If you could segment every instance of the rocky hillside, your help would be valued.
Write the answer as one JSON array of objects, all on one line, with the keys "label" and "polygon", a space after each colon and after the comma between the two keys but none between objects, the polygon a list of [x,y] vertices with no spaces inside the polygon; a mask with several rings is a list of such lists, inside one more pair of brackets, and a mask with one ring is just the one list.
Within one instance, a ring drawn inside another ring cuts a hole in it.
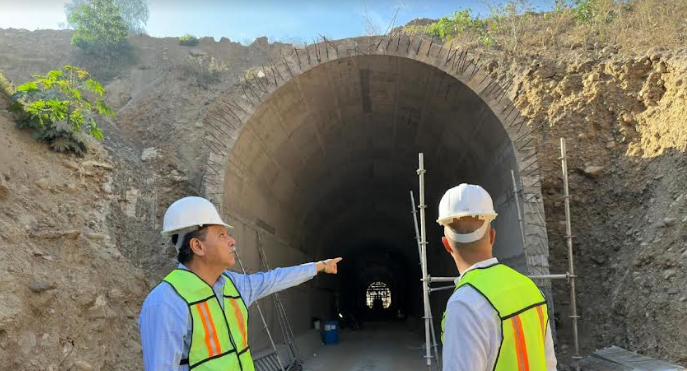
[{"label": "rocky hillside", "polygon": [[0,271],[5,278],[0,284],[0,355],[7,369],[23,370],[104,369],[138,370],[137,363],[126,360],[130,355],[140,354],[140,345],[136,328],[133,323],[141,301],[149,286],[143,271],[124,258],[113,236],[113,227],[108,221],[108,216],[113,214],[113,207],[127,208],[133,206],[114,194],[112,183],[115,170],[111,157],[102,148],[94,147],[89,155],[84,158],[57,156],[44,145],[34,141],[28,133],[18,132],[6,112],[0,112],[0,189],[0,238],[3,242]]},{"label": "rocky hillside", "polygon": [[205,107],[224,90],[243,77],[249,67],[258,66],[277,54],[284,46],[259,39],[249,48],[223,38],[219,43],[205,38],[194,48],[180,46],[177,39],[156,39],[145,36],[131,38],[134,54],[131,60],[106,68],[88,59],[70,46],[70,31],[48,31],[0,30],[0,67],[14,84],[24,83],[34,75],[69,64],[85,67],[104,83],[108,102],[117,111],[114,119],[99,122],[107,138],[101,143],[91,142],[89,154],[84,158],[50,152],[45,145],[34,141],[28,132],[18,131],[6,109],[10,101],[0,93],[0,236],[2,242],[0,272],[5,278],[0,285],[0,356],[7,368],[18,370],[138,370],[142,368],[136,319],[143,298],[174,264],[174,253],[159,233],[163,209],[181,195],[196,194],[206,151],[199,139],[204,133],[203,115]]},{"label": "rocky hillside", "polygon": [[[218,43],[206,38],[195,48],[180,47],[176,39],[132,38],[136,58],[108,70],[92,64],[69,45],[69,31],[40,31],[0,30],[0,68],[16,83],[68,63],[83,65],[106,83],[107,98],[116,110],[116,118],[100,123],[106,134],[105,142],[91,144],[92,149],[85,159],[54,153],[15,128],[0,96],[0,206],[1,272],[5,278],[0,285],[0,359],[14,370],[141,370],[140,347],[135,317],[144,295],[173,264],[173,254],[158,234],[163,208],[176,198],[197,191],[207,150],[199,139],[205,130],[202,118],[209,103],[243,77],[248,69],[265,63],[291,47],[260,39],[248,48],[224,39]],[[566,271],[559,137],[568,139],[573,230],[575,241],[583,352],[612,344],[687,365],[687,330],[683,324],[687,311],[687,152],[687,86],[687,52],[678,49],[652,50],[637,54],[621,53],[612,46],[600,45],[557,53],[513,56],[493,49],[472,49],[496,77],[505,76],[514,81],[510,94],[519,109],[535,124],[546,123],[537,132],[553,272]],[[563,364],[571,349],[567,286],[557,281],[554,301],[560,317],[559,338]]]},{"label": "rocky hillside", "polygon": [[[516,104],[534,123],[546,123],[538,132],[540,160],[545,178],[542,184],[552,256],[552,271],[563,272],[567,270],[567,255],[559,138],[566,137],[569,159],[572,220],[578,280],[578,303],[581,316],[582,347],[587,351],[613,344],[649,355],[687,364],[687,330],[682,324],[687,315],[687,170],[687,125],[684,120],[687,115],[687,55],[685,51],[653,50],[643,55],[619,56],[609,47],[601,51],[579,54],[571,62],[539,58],[515,65],[511,60],[510,71],[517,70],[518,87],[514,94]],[[570,350],[570,332],[568,286],[558,281],[555,287],[558,314],[561,318],[560,338],[563,350]]]}]

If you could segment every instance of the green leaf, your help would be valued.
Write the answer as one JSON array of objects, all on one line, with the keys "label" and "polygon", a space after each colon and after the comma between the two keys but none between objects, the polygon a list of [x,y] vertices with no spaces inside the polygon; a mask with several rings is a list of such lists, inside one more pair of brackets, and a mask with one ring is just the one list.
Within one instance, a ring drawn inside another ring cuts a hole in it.
[{"label": "green leaf", "polygon": [[46,74],[45,79],[51,81],[56,81],[61,77],[63,76],[63,72],[60,70],[52,70]]},{"label": "green leaf", "polygon": [[79,101],[83,99],[81,94],[78,89],[70,89],[69,92],[69,94],[74,100]]},{"label": "green leaf", "polygon": [[19,92],[29,94],[33,92],[40,91],[36,82],[37,81],[31,81],[18,86],[16,89],[18,93]]},{"label": "green leaf", "polygon": [[96,81],[92,79],[88,79],[88,80],[84,82],[88,90],[92,92],[97,94],[102,97],[104,93],[102,85]]},{"label": "green leaf", "polygon": [[93,137],[98,140],[103,139],[103,134],[101,130],[99,128],[95,120],[91,118],[90,120],[89,129],[89,134]]},{"label": "green leaf", "polygon": [[107,117],[114,117],[114,112],[104,101],[100,99],[96,99],[96,108],[99,114],[103,115]]}]

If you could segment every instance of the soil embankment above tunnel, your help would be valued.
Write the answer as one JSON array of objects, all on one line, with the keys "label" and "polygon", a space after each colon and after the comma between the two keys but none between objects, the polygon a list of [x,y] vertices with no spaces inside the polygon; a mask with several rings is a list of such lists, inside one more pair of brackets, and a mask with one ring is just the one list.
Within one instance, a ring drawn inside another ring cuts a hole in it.
[{"label": "soil embankment above tunnel", "polygon": [[[614,344],[683,364],[685,333],[679,325],[687,312],[684,268],[686,244],[685,127],[677,124],[685,115],[685,54],[680,51],[653,51],[634,56],[607,49],[577,51],[576,57],[560,61],[541,56],[515,61],[475,50],[458,65],[459,52],[446,64],[451,48],[417,38],[338,40],[340,58],[327,42],[296,58],[293,47],[259,40],[250,47],[224,41],[203,40],[197,48],[180,47],[175,39],[132,38],[139,60],[121,68],[105,88],[119,116],[106,125],[105,157],[80,159],[39,152],[39,144],[24,143],[9,125],[3,135],[32,163],[50,162],[53,155],[70,163],[52,185],[53,174],[30,172],[25,178],[3,160],[2,237],[15,249],[26,246],[2,267],[10,278],[2,289],[9,306],[0,310],[0,354],[12,365],[27,361],[55,367],[84,361],[98,368],[140,369],[135,316],[143,296],[174,264],[172,253],[156,231],[166,206],[181,195],[199,193],[215,199],[237,225],[237,238],[250,270],[260,269],[257,254],[258,233],[273,266],[297,264],[340,252],[352,257],[350,272],[339,277],[362,277],[340,292],[355,306],[372,276],[388,278],[409,314],[420,299],[412,272],[418,267],[407,191],[416,187],[417,152],[424,151],[427,158],[430,212],[444,189],[463,176],[486,184],[498,204],[509,205],[510,169],[522,173],[528,155],[512,150],[512,142],[534,147],[536,163],[541,180],[521,180],[542,189],[534,196],[542,206],[545,224],[532,219],[528,228],[546,227],[552,273],[565,271],[558,137],[568,137],[571,160],[572,213],[580,280],[579,296],[584,350]],[[69,32],[3,30],[0,39],[4,52],[0,64],[8,77],[18,83],[48,69],[48,61],[76,63],[80,57],[69,45]],[[284,294],[287,309],[298,331],[307,331],[312,315],[336,306],[332,291],[340,282],[316,281]],[[507,232],[517,218],[511,208],[496,226],[501,246],[515,265],[526,266],[522,249],[505,242],[520,240],[519,229]],[[216,130],[219,106],[252,98],[253,104],[233,108],[221,118],[242,125],[221,138],[225,147],[211,151],[207,139]],[[230,68],[210,84],[189,70],[188,58],[224,59]],[[563,314],[559,325],[562,356],[568,349],[567,288],[554,286],[554,308]],[[26,200],[33,193],[56,199],[72,192],[71,183],[95,193],[91,203],[85,194],[61,205]],[[136,274],[138,287],[97,280],[101,274]],[[449,268],[436,238],[430,240],[431,261],[448,275]],[[78,270],[70,276],[45,274],[85,266],[86,262],[113,270]],[[80,170],[86,161],[107,160],[113,170]],[[62,295],[77,277],[86,297]],[[250,330],[258,348],[266,343],[255,320]],[[508,100],[526,122],[519,128],[508,113]],[[121,326],[115,342],[105,335],[113,322]],[[285,56],[290,71],[282,66],[276,75],[269,67]],[[123,307],[98,314],[104,303],[117,302]],[[81,234],[50,234],[57,242],[42,237],[48,232],[74,230]],[[85,317],[93,330],[86,336],[81,333]],[[517,139],[534,128],[531,143]],[[72,259],[76,249],[89,258]]]}]

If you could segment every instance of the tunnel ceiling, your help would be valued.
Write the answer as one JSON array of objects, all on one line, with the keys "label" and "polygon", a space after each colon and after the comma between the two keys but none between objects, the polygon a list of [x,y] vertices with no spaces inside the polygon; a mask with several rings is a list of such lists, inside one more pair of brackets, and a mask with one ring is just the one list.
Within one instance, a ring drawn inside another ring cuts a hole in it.
[{"label": "tunnel ceiling", "polygon": [[413,231],[410,216],[409,190],[417,190],[418,152],[424,152],[428,171],[428,226],[436,217],[435,206],[444,189],[461,182],[477,182],[490,189],[489,180],[504,162],[513,168],[515,163],[509,137],[497,117],[476,93],[457,79],[433,66],[407,58],[379,55],[344,58],[322,64],[294,78],[278,89],[260,104],[247,122],[231,152],[225,173],[224,194],[228,210],[256,220],[265,228],[314,254],[313,249],[328,248],[346,249],[371,240],[412,248]]}]

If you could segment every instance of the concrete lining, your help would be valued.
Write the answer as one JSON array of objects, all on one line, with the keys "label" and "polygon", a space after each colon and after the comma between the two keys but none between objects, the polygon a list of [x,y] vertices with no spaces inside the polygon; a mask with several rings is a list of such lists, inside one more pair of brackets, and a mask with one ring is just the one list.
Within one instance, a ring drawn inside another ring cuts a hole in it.
[{"label": "concrete lining", "polygon": [[[495,256],[526,274],[528,260],[531,274],[549,274],[546,230],[535,222],[543,213],[535,152],[521,118],[498,83],[479,69],[470,55],[423,39],[402,36],[393,38],[375,37],[323,42],[298,51],[263,69],[265,75],[247,81],[215,102],[206,119],[216,131],[208,133],[207,142],[211,152],[203,185],[203,193],[220,207],[228,218],[280,241],[280,247],[266,246],[275,259],[273,266],[294,256],[310,260],[341,255],[355,268],[367,259],[381,262],[377,248],[383,249],[395,267],[390,274],[418,277],[416,248],[409,206],[409,190],[417,190],[417,152],[426,153],[430,274],[437,276],[455,274],[455,267],[439,243],[441,230],[435,223],[438,201],[446,189],[462,182],[481,184],[492,194],[497,210]],[[523,247],[511,177],[512,169],[528,200],[524,203],[527,243]],[[339,300],[359,302],[358,288],[367,282],[344,284],[331,279],[318,283],[325,291],[339,287]],[[398,303],[405,312],[419,313],[419,283],[402,279],[405,303]],[[362,272],[342,268],[341,281],[351,282],[366,275],[364,266]],[[239,240],[245,255],[257,266],[255,244]],[[329,316],[327,305],[312,305],[310,315]],[[433,295],[436,313],[443,309],[446,294]],[[381,269],[369,267],[370,273]]]}]

